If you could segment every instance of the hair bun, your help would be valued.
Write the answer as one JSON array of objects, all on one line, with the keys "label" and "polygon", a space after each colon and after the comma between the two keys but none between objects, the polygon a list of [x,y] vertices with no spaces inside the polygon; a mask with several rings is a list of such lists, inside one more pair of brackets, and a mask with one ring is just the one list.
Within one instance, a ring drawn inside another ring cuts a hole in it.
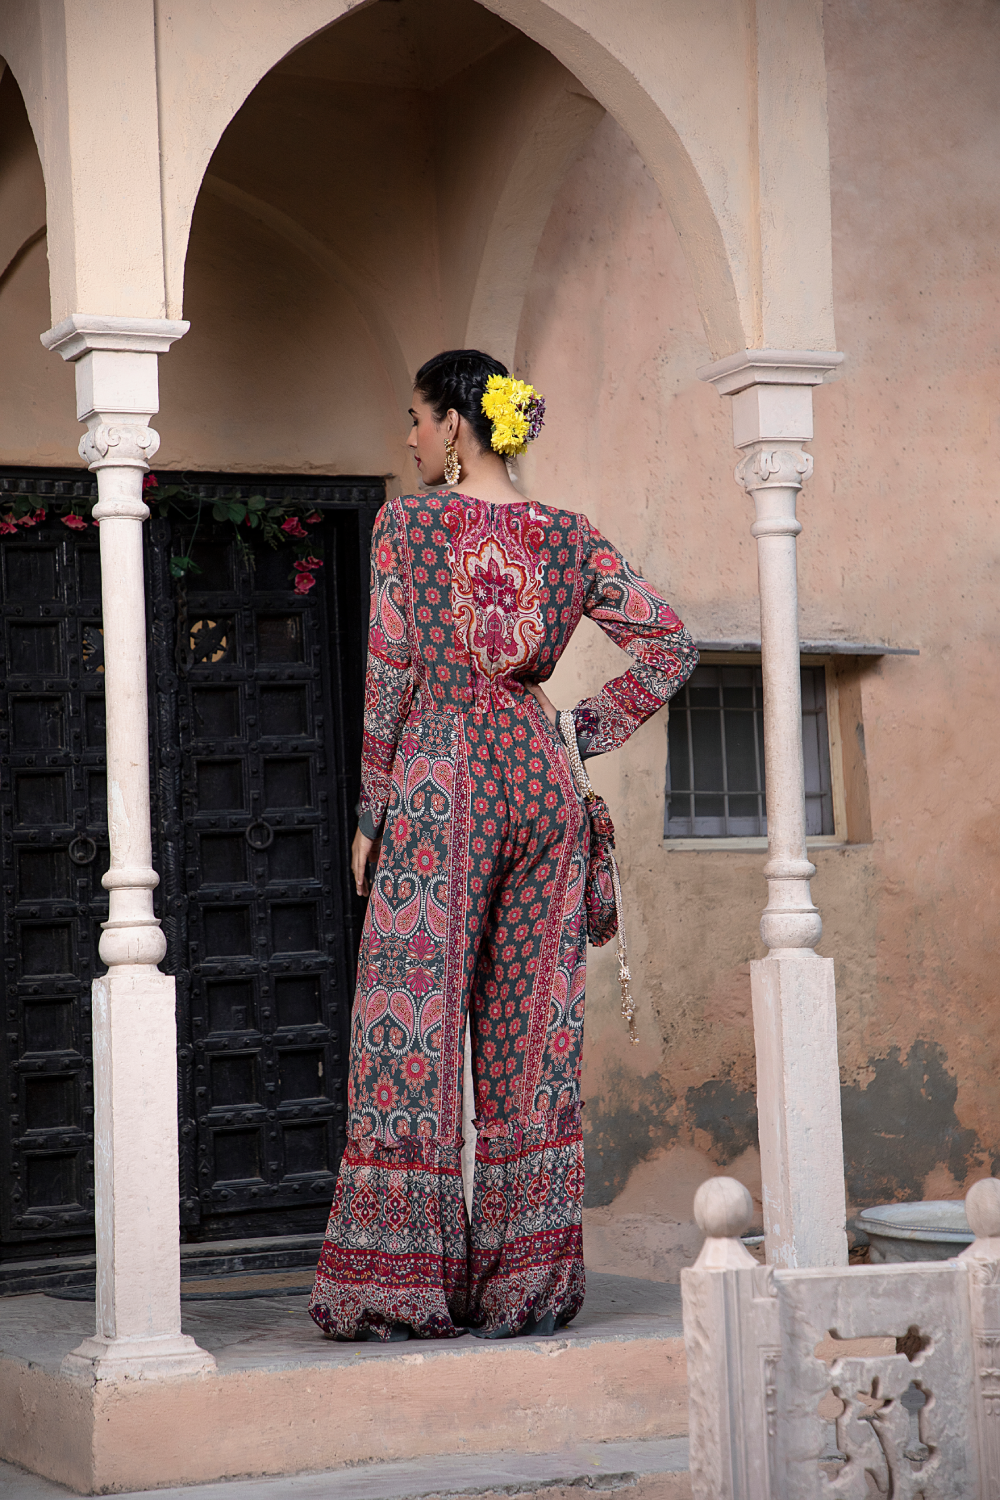
[{"label": "hair bun", "polygon": [[493,425],[483,410],[483,399],[490,379],[509,379],[509,373],[504,365],[481,351],[465,349],[443,352],[424,363],[417,372],[413,387],[430,405],[437,420],[442,422],[449,409],[454,409],[469,425],[483,450],[493,447]]}]

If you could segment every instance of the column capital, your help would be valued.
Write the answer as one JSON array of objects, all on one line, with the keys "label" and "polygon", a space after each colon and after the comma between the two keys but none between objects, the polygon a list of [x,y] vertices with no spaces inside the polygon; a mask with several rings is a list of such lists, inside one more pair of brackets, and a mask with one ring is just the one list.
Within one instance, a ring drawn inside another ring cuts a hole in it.
[{"label": "column capital", "polygon": [[[188,321],[128,318],[74,313],[41,336],[42,345],[75,366],[77,417],[91,429],[124,425],[145,426],[158,409],[158,357],[189,329]],[[80,451],[90,464],[97,452]],[[110,463],[106,451],[101,458]]]},{"label": "column capital", "polygon": [[813,435],[812,388],[819,384],[843,362],[843,355],[837,352],[805,351],[745,350],[699,369],[698,378],[713,384],[720,394],[732,398],[734,446],[744,450],[755,443],[809,441]]},{"label": "column capital", "polygon": [[189,330],[190,322],[183,320],[149,319],[80,313],[73,313],[40,336],[40,340],[46,349],[60,354],[65,361],[74,362],[91,350],[158,354],[168,352],[170,346]]},{"label": "column capital", "polygon": [[150,459],[155,455],[160,443],[158,432],[144,425],[118,422],[112,424],[98,423],[81,437],[78,451],[92,471],[103,467],[131,467],[146,470]]},{"label": "column capital", "polygon": [[[191,324],[162,318],[110,318],[84,312],[75,312],[42,335],[42,344],[74,367],[76,376],[76,417],[91,429],[130,427],[142,428],[159,408],[159,356],[186,334]],[[111,462],[107,453],[92,445],[80,454],[92,466],[98,455],[105,462]],[[120,462],[128,462],[119,443]],[[147,450],[150,457],[157,450],[154,446]]]},{"label": "column capital", "polygon": [[[805,449],[787,443],[777,446],[772,443],[757,442],[744,446],[745,455],[734,471],[735,478],[752,496],[757,490],[778,488],[799,490],[813,473],[813,458]],[[754,536],[765,534],[758,521],[751,529]],[[801,524],[796,521],[792,530],[796,535],[801,529]]]},{"label": "column capital", "polygon": [[830,351],[761,349],[740,351],[701,367],[696,371],[698,379],[713,384],[721,395],[734,395],[754,385],[787,385],[816,386],[843,363],[844,353]]}]

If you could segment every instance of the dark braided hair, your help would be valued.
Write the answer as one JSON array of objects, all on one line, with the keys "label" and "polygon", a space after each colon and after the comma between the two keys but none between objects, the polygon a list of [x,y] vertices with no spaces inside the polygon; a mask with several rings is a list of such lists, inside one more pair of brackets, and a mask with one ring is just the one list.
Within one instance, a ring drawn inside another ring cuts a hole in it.
[{"label": "dark braided hair", "polygon": [[454,350],[441,353],[424,363],[417,372],[413,387],[430,405],[437,420],[442,422],[449,409],[454,409],[470,426],[481,448],[491,450],[493,428],[491,420],[482,412],[482,399],[488,379],[494,375],[505,377],[510,373],[503,364],[478,350]]}]

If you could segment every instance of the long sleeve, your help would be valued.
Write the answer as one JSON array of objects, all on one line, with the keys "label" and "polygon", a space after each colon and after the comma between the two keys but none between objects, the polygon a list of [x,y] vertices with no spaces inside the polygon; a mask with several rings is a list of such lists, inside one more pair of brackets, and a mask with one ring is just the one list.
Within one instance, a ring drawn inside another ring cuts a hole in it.
[{"label": "long sleeve", "polygon": [[581,755],[590,757],[619,747],[685,683],[699,661],[691,636],[655,587],[634,571],[620,554],[587,521],[582,521],[584,555],[580,558],[584,588],[583,612],[632,657],[633,664],[628,671],[606,683],[597,695],[579,702],[573,713]]},{"label": "long sleeve", "polygon": [[412,694],[411,646],[406,625],[406,588],[399,537],[399,527],[391,502],[380,510],[372,534],[371,601],[365,697],[359,830],[367,837],[375,838],[381,827],[389,798],[393,761],[401,729],[409,710]]}]

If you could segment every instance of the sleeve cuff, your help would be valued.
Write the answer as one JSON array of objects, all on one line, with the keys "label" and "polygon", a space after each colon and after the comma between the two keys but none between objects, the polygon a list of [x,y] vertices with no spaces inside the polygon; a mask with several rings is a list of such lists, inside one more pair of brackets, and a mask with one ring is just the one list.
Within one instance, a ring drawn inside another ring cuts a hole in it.
[{"label": "sleeve cuff", "polygon": [[365,837],[373,841],[377,838],[384,819],[384,813],[377,826],[371,812],[368,808],[363,808],[359,814],[358,831]]},{"label": "sleeve cuff", "polygon": [[578,732],[576,737],[579,752],[581,759],[585,761],[598,755],[603,753],[599,748],[595,748],[591,739],[585,732]]}]

